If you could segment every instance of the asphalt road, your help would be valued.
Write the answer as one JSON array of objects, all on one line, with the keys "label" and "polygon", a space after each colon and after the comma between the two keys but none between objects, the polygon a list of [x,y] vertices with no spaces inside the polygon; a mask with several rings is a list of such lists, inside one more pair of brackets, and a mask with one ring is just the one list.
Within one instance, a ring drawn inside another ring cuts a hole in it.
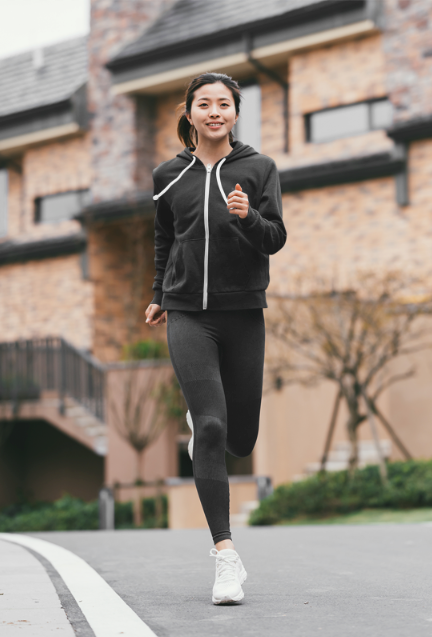
[{"label": "asphalt road", "polygon": [[[287,635],[291,637],[365,637],[432,636],[432,523],[395,525],[263,527],[233,529],[234,542],[249,575],[244,585],[245,597],[241,605],[220,607],[211,604],[211,590],[214,579],[214,560],[208,556],[212,543],[207,530],[37,533],[33,535],[58,544],[81,556],[96,570],[151,628],[158,637],[250,637],[279,637]],[[82,627],[78,633],[83,637],[93,634]]]}]

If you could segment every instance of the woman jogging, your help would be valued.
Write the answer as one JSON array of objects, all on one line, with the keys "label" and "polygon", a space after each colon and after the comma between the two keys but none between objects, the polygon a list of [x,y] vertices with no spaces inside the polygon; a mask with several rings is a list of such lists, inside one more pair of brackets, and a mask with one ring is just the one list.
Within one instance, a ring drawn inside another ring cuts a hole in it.
[{"label": "woman jogging", "polygon": [[265,291],[269,283],[269,256],[279,251],[285,244],[286,232],[282,219],[282,201],[277,168],[273,160],[239,141],[234,141],[231,131],[239,115],[241,94],[237,82],[224,74],[204,73],[189,83],[177,131],[185,149],[174,158],[159,165],[153,173],[156,206],[155,229],[155,267],[154,298],[146,311],[147,323],[154,326],[167,322],[168,345],[172,364],[188,406],[187,421],[192,432],[189,448],[196,486],[215,545],[209,554],[216,557],[216,575],[212,598],[214,604],[238,602],[244,597],[242,585],[246,578],[246,571],[232,543],[229,522],[229,487],[224,450],[237,457],[245,457],[252,452],[257,438],[262,394],[265,336],[263,308],[267,307]]}]

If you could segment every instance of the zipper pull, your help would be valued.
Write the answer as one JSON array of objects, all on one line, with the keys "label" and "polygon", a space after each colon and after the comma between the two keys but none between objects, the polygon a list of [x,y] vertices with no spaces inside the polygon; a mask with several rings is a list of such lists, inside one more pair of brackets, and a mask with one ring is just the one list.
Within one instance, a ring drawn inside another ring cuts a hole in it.
[{"label": "zipper pull", "polygon": [[212,167],[210,163],[208,165],[207,163],[206,169],[209,174],[212,170]]}]

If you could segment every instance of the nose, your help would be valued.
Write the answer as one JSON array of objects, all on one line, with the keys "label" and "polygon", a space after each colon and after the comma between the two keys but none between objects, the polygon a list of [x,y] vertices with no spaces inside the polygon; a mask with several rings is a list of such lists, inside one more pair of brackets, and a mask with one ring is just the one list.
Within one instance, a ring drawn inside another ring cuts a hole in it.
[{"label": "nose", "polygon": [[210,116],[210,117],[215,118],[219,117],[220,116],[218,110],[217,106],[218,105],[214,104],[211,109]]}]

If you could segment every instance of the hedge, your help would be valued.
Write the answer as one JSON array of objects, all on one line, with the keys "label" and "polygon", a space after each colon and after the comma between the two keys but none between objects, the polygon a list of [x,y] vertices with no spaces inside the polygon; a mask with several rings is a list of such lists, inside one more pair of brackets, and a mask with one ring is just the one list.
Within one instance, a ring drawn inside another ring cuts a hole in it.
[{"label": "hedge", "polygon": [[366,508],[383,508],[402,509],[426,507],[432,507],[432,460],[425,461],[413,460],[387,463],[388,477],[388,485],[384,488],[380,478],[378,466],[372,465],[356,470],[352,477],[345,471],[322,473],[298,482],[281,485],[274,490],[273,494],[262,501],[259,507],[251,514],[249,525],[270,525],[293,519],[299,516],[322,517],[329,515],[349,513]]},{"label": "hedge", "polygon": [[[85,502],[66,494],[58,500],[52,503],[43,502],[32,504],[26,503],[8,506],[0,510],[0,532],[25,532],[48,531],[94,530],[99,528],[98,501]],[[115,528],[134,528],[132,502],[119,503],[115,502]],[[155,498],[143,498],[143,511],[144,523],[142,528],[156,528],[155,509]],[[167,499],[165,495],[162,498],[163,510],[162,528],[167,528]]]}]

